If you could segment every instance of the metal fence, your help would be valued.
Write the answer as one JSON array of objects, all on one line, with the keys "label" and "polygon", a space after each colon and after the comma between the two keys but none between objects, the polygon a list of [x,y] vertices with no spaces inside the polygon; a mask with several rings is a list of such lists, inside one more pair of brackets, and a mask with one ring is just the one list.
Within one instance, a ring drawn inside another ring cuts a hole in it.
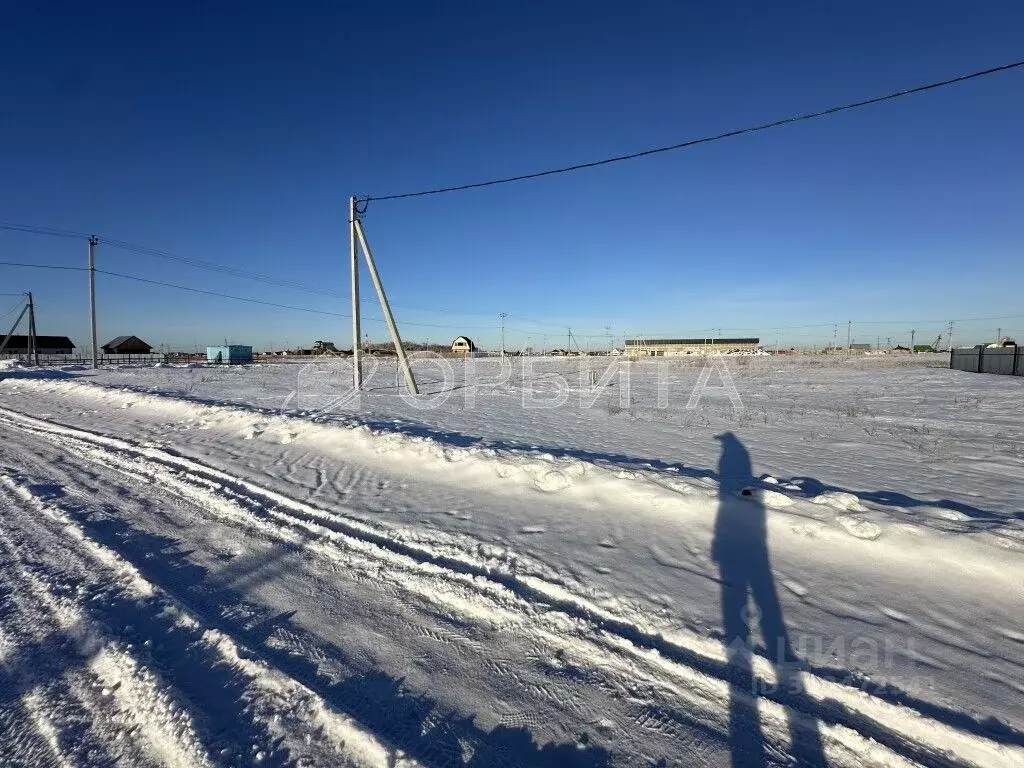
[{"label": "metal fence", "polygon": [[[136,354],[134,355],[102,355],[97,358],[100,365],[151,365],[159,363],[173,363],[206,362],[206,354],[171,355],[159,354]],[[85,355],[40,354],[38,364],[42,366],[58,366],[81,365],[92,366],[92,356]],[[32,356],[24,353],[2,353],[0,359],[18,359],[33,363]]]},{"label": "metal fence", "polygon": [[971,348],[952,349],[950,356],[950,368],[973,373],[985,373],[1024,376],[1024,347],[1012,346],[997,348],[979,346]]}]

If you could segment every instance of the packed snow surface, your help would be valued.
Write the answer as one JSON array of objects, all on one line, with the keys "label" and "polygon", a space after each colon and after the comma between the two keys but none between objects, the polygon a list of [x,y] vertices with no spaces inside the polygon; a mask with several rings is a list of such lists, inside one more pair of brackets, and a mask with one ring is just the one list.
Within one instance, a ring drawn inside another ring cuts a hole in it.
[{"label": "packed snow surface", "polygon": [[351,765],[358,766],[1024,765],[1024,378],[958,373],[922,355],[903,358],[729,358],[714,365],[701,391],[703,360],[421,360],[413,364],[423,395],[404,395],[393,362],[369,360],[366,391],[352,397],[350,362],[334,359],[243,367],[3,368],[0,387],[0,765],[61,766]]}]

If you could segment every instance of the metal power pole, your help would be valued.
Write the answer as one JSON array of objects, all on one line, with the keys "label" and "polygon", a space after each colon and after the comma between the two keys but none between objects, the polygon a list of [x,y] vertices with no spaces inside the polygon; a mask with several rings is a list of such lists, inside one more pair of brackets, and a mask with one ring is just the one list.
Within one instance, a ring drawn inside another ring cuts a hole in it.
[{"label": "metal power pole", "polygon": [[911,337],[910,352],[913,353],[915,352],[915,345],[914,338],[915,340],[916,329],[911,329]]},{"label": "metal power pole", "polygon": [[98,347],[96,313],[95,286],[95,247],[98,243],[98,237],[92,234],[88,241],[89,298],[91,333],[92,357],[92,366],[94,369],[98,368]]},{"label": "metal power pole", "polygon": [[352,195],[350,202],[349,222],[350,226],[350,261],[352,316],[352,335],[353,389],[360,390],[362,386],[360,322],[359,273],[356,226],[356,198]]},{"label": "metal power pole", "polygon": [[507,313],[503,312],[499,314],[501,328],[501,332],[500,355],[503,358],[505,355],[505,318],[507,317]]},{"label": "metal power pole", "polygon": [[35,366],[39,366],[39,358],[37,337],[32,292],[27,293],[29,325],[29,344],[28,351],[30,360]]},{"label": "metal power pole", "polygon": [[852,321],[848,321],[847,346],[848,352],[851,351],[852,339]]},{"label": "metal power pole", "polygon": [[838,347],[837,342],[838,324],[834,324],[833,335],[833,340],[832,351],[834,352]]},{"label": "metal power pole", "polygon": [[953,346],[953,336],[954,322],[950,320],[948,328],[948,343],[950,351],[952,351],[954,347]]}]

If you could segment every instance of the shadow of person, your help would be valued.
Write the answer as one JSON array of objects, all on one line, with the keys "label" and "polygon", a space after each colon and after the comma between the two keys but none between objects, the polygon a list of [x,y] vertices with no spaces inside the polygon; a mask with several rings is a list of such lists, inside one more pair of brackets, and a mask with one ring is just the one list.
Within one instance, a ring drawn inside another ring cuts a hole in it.
[{"label": "shadow of person", "polygon": [[[719,464],[719,505],[715,523],[712,556],[720,569],[722,622],[730,663],[735,674],[730,684],[730,744],[733,766],[762,766],[766,764],[765,744],[757,710],[757,696],[767,690],[753,673],[751,662],[751,624],[759,624],[767,655],[776,668],[777,685],[784,701],[787,696],[802,697],[796,658],[790,643],[772,573],[768,554],[765,509],[752,488],[756,487],[750,456],[742,442],[730,431],[716,437],[723,444]],[[826,765],[817,723],[811,718],[798,716],[790,710],[789,727],[794,757],[799,765]]]}]

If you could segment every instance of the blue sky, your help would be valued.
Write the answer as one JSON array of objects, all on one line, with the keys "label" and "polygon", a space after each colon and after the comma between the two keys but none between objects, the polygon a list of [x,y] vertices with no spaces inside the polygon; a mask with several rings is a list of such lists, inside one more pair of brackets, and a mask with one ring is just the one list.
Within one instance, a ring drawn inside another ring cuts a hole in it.
[{"label": "blue sky", "polygon": [[[100,268],[270,301],[347,314],[347,199],[350,194],[391,194],[532,171],[675,142],[837,104],[1024,58],[1024,4],[1015,1],[791,2],[597,2],[279,3],[8,3],[0,27],[1,220],[90,232],[339,292],[335,297],[253,282],[105,246],[96,251]],[[772,342],[780,326],[783,346],[827,341],[833,322],[855,321],[854,340],[933,338],[947,319],[1018,315],[1022,236],[1024,69],[854,112],[674,153],[542,180],[428,198],[371,203],[364,223],[405,337],[445,342],[460,332],[496,344],[499,311],[508,313],[509,344],[553,342],[568,328],[599,347],[607,325],[615,335],[692,334],[711,327]],[[348,319],[261,307],[99,276],[100,339],[131,333],[178,348],[224,341],[294,348],[320,338],[348,341]],[[0,291],[34,290],[41,330],[87,342],[87,294],[84,274],[0,267]],[[0,232],[1,260],[84,266],[87,248],[81,241]],[[958,323],[958,340],[969,341],[1024,327],[1022,318]],[[384,326],[369,321],[370,336],[384,339]],[[1,316],[16,300],[0,297]]]}]

